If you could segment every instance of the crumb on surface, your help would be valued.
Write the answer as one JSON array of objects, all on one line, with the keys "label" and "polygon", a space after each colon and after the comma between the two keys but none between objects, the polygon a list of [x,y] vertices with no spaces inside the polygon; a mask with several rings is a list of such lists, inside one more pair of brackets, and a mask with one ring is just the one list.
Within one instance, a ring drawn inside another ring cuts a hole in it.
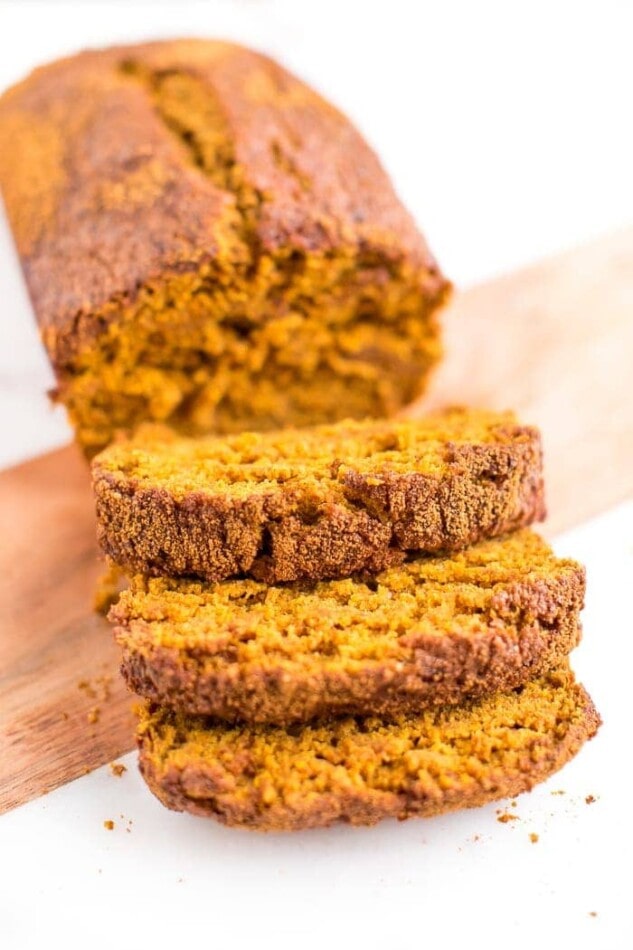
[{"label": "crumb on surface", "polygon": [[115,825],[114,821],[110,819],[106,820],[104,820],[103,825],[105,829],[110,831],[114,829]]},{"label": "crumb on surface", "polygon": [[597,799],[594,795],[590,794],[585,797],[585,803],[589,805],[594,803],[598,800]]},{"label": "crumb on surface", "polygon": [[589,916],[594,917],[594,918],[598,916],[597,912],[595,911],[590,911],[589,914]]},{"label": "crumb on surface", "polygon": [[111,686],[113,678],[111,674],[104,674],[96,679],[97,686],[100,693],[100,698],[103,700],[108,700],[111,696]]},{"label": "crumb on surface", "polygon": [[519,816],[506,811],[498,814],[497,821],[505,824],[509,822],[519,820]]},{"label": "crumb on surface", "polygon": [[566,794],[565,790],[560,789],[558,790],[553,790],[550,795],[557,796],[561,796]]},{"label": "crumb on surface", "polygon": [[112,762],[109,767],[112,775],[116,777],[121,777],[127,770],[127,768],[124,764],[116,762]]},{"label": "crumb on surface", "polygon": [[86,694],[92,698],[95,696],[94,691],[89,681],[87,680],[80,680],[77,684],[77,688],[82,691],[86,692]]},{"label": "crumb on surface", "polygon": [[77,688],[86,694],[87,697],[104,701],[109,699],[111,695],[111,686],[113,678],[111,674],[104,674],[92,679],[82,679],[77,684]]},{"label": "crumb on surface", "polygon": [[539,836],[537,833],[531,832],[529,835],[530,842],[534,844],[538,842],[539,840]]}]

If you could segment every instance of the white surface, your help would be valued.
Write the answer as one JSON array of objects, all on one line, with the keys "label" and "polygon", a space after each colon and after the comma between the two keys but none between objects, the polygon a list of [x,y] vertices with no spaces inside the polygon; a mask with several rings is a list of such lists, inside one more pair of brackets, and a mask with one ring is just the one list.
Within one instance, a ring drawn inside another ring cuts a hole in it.
[{"label": "white surface", "polygon": [[[630,744],[630,673],[632,661],[630,591],[633,563],[633,502],[608,515],[561,538],[556,551],[582,559],[588,566],[589,585],[584,641],[574,655],[574,666],[591,693],[606,723],[597,735],[563,771],[510,807],[508,802],[434,819],[384,823],[372,829],[335,828],[292,835],[262,835],[223,828],[210,821],[165,811],[145,788],[135,768],[135,755],[126,756],[127,774],[116,779],[107,767],[0,818],[0,941],[5,948],[39,948],[64,932],[68,947],[78,946],[79,936],[90,947],[176,946],[308,948],[404,948],[425,946],[506,948],[563,947],[621,950],[632,947],[629,865],[632,846],[628,763],[624,759]],[[504,825],[496,820],[499,806],[520,817]],[[113,832],[102,827],[106,818],[116,821]],[[537,844],[529,842],[530,831],[540,835]]]},{"label": "white surface", "polygon": [[[341,106],[357,122],[377,148],[405,200],[417,218],[448,275],[462,285],[514,267],[633,220],[631,108],[633,5],[625,2],[532,2],[528,4],[365,0],[225,0],[196,3],[37,3],[0,1],[0,89],[16,81],[37,64],[82,48],[170,35],[213,35],[236,39],[275,54]],[[42,393],[52,382],[37,341],[33,321],[4,224],[0,219],[0,285],[3,316],[0,329],[0,466],[66,441],[70,436],[61,410],[52,411]]]},{"label": "white surface", "polygon": [[[335,829],[292,836],[258,837],[164,811],[144,788],[129,757],[127,774],[118,780],[106,768],[0,818],[0,948],[165,946],[388,947],[396,950],[423,945],[509,947],[555,946],[629,948],[633,942],[626,871],[617,864],[631,860],[631,824],[620,750],[628,749],[631,631],[628,597],[633,553],[632,504],[560,540],[559,549],[588,562],[590,582],[585,641],[574,660],[607,722],[600,734],[561,775],[517,802],[519,821],[499,825],[494,808],[370,830]],[[177,34],[221,35],[250,43],[278,55],[347,111],[377,147],[446,270],[459,283],[471,283],[633,220],[630,120],[632,5],[624,3],[499,3],[345,2],[225,2],[192,4],[0,3],[0,89],[38,63],[84,46]],[[50,409],[42,392],[52,382],[36,333],[10,239],[0,220],[0,466],[64,442],[69,434],[61,414]],[[112,833],[102,827],[108,817],[117,823]],[[583,803],[587,794],[599,796],[595,805]]]}]

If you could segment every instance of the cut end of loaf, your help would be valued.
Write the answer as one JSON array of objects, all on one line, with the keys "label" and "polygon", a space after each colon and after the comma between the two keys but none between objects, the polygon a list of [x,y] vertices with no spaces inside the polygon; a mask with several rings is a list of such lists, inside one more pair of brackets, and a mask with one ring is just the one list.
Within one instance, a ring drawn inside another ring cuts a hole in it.
[{"label": "cut end of loaf", "polygon": [[59,368],[58,397],[66,406],[82,447],[90,456],[112,441],[117,432],[131,432],[144,421],[167,423],[182,434],[227,433],[323,423],[344,419],[392,415],[420,395],[441,352],[436,311],[447,290],[438,285],[429,298],[425,285],[428,275],[416,274],[385,260],[365,260],[354,251],[310,254],[289,250],[273,255],[261,254],[254,263],[238,263],[218,275],[218,262],[200,267],[194,274],[174,275],[142,288],[135,301],[124,307],[109,308],[101,323],[105,328]]},{"label": "cut end of loaf", "polygon": [[42,333],[57,375],[59,400],[66,405],[80,443],[90,455],[142,421],[166,422],[185,433],[232,432],[391,414],[419,396],[440,353],[436,315],[450,288],[373,152],[343,114],[272,60],[240,47],[209,41],[169,41],[86,52],[40,69],[0,98],[0,183]]}]

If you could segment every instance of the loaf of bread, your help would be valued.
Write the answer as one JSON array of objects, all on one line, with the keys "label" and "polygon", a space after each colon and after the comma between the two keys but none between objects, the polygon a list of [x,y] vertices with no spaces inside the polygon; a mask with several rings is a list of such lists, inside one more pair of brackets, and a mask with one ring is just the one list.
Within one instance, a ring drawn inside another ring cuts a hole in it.
[{"label": "loaf of bread", "polygon": [[267,831],[307,829],[342,822],[371,825],[386,817],[431,816],[461,808],[472,807],[529,790],[562,767],[596,731],[601,721],[588,694],[565,668],[530,682],[523,688],[459,707],[444,707],[388,723],[376,718],[349,718],[313,723],[287,730],[263,726],[228,726],[150,706],[142,713],[138,736],[141,770],[151,790],[168,808],[214,818],[227,825]]},{"label": "loaf of bread", "polygon": [[131,688],[143,697],[172,708],[234,721],[286,724],[317,717],[353,714],[387,716],[418,712],[428,706],[452,703],[515,687],[561,663],[578,642],[585,584],[583,567],[574,561],[556,558],[541,537],[526,528],[505,539],[483,542],[453,556],[420,558],[378,574],[336,581],[270,587],[252,580],[227,581],[212,585],[186,580],[134,578],[110,613],[122,654],[122,672]]},{"label": "loaf of bread", "polygon": [[357,571],[376,571],[403,560],[406,551],[430,552],[459,550],[479,540],[502,534],[541,519],[544,514],[541,440],[537,429],[519,424],[510,413],[452,410],[417,421],[346,422],[303,429],[192,439],[176,438],[165,432],[142,432],[133,440],[110,446],[92,462],[99,539],[105,553],[130,572],[171,576],[194,575],[213,581],[247,573],[269,583],[348,576]]},{"label": "loaf of bread", "polygon": [[167,421],[184,433],[231,432],[390,414],[419,395],[440,352],[436,312],[449,287],[373,152],[344,115],[270,59],[243,48],[220,42],[187,39],[82,53],[39,69],[0,98],[0,186],[41,331],[57,377],[57,396],[64,404],[88,455],[110,442],[116,430],[131,430],[142,420]]}]

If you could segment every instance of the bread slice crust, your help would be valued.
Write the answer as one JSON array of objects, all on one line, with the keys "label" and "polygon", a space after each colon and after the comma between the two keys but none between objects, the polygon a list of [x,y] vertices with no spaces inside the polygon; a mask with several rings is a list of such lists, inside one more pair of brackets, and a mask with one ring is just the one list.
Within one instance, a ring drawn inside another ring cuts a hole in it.
[{"label": "bread slice crust", "polygon": [[601,720],[590,698],[566,667],[530,682],[514,692],[497,694],[459,708],[445,707],[387,724],[376,718],[324,721],[289,731],[271,727],[227,726],[149,706],[142,712],[138,734],[141,771],[151,791],[169,808],[215,819],[226,825],[263,831],[303,830],[336,824],[371,825],[385,818],[428,817],[524,793],[560,769],[598,729]]},{"label": "bread slice crust", "polygon": [[212,585],[193,581],[137,577],[109,613],[122,654],[122,672],[132,691],[161,705],[228,721],[287,724],[319,717],[355,714],[391,717],[442,704],[455,704],[499,690],[514,688],[561,663],[578,642],[585,585],[584,569],[577,562],[556,558],[544,541],[527,528],[504,539],[484,542],[456,555],[416,559],[373,576],[365,575],[343,580],[271,587],[252,580],[227,581]]},{"label": "bread slice crust", "polygon": [[210,581],[248,574],[269,583],[344,577],[363,570],[375,572],[403,560],[407,552],[456,551],[485,538],[500,535],[542,519],[545,515],[541,440],[537,428],[518,424],[512,414],[454,409],[416,421],[369,420],[270,433],[190,440],[151,430],[130,441],[110,447],[93,461],[92,470],[100,546],[107,555],[131,572],[170,576],[197,576]]}]

